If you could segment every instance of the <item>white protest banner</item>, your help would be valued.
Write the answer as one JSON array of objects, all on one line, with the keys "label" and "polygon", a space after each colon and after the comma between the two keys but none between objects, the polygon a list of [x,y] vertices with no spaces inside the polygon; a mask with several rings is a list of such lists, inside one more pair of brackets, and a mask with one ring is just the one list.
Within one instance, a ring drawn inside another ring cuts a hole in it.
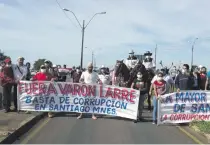
[{"label": "white protest banner", "polygon": [[199,120],[210,121],[210,91],[183,91],[183,92],[168,94],[162,96],[158,104],[158,124],[171,123],[185,123],[190,122],[194,120]]},{"label": "white protest banner", "polygon": [[18,86],[18,110],[33,111],[56,112],[76,112],[89,113],[102,114],[116,116],[133,119],[137,119],[137,114],[139,98],[139,91],[133,89],[110,86],[97,85],[81,84],[62,82],[41,82],[21,81]]}]

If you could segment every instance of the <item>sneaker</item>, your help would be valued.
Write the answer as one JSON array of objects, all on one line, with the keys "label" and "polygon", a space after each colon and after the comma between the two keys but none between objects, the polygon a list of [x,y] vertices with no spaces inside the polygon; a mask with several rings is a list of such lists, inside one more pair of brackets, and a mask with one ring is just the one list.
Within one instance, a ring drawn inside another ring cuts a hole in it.
[{"label": "sneaker", "polygon": [[93,114],[92,118],[93,120],[97,120],[97,116],[96,118]]},{"label": "sneaker", "polygon": [[153,121],[152,124],[156,124],[156,121]]},{"label": "sneaker", "polygon": [[137,120],[133,120],[134,124],[135,123],[139,122]]},{"label": "sneaker", "polygon": [[143,118],[139,118],[139,120],[138,118],[139,122],[145,122],[147,121]]},{"label": "sneaker", "polygon": [[82,119],[82,115],[80,115],[76,118],[78,119]]},{"label": "sneaker", "polygon": [[31,112],[27,111],[26,110],[25,114],[31,114]]},{"label": "sneaker", "polygon": [[10,109],[4,109],[4,113],[7,113],[11,111]]}]

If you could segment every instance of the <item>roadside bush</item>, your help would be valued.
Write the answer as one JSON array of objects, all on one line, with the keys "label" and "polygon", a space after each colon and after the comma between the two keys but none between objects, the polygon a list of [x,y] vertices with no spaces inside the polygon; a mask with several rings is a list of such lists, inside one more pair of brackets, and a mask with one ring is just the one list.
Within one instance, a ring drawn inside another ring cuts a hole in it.
[{"label": "roadside bush", "polygon": [[210,134],[210,122],[204,121],[194,121],[190,123],[190,126],[196,126],[201,132],[205,133]]}]

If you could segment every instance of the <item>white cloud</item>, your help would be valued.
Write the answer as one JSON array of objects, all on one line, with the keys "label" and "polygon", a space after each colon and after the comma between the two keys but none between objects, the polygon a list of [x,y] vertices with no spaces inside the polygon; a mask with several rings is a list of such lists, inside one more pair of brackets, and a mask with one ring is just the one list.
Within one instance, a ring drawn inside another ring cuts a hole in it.
[{"label": "white cloud", "polygon": [[[206,0],[199,1],[195,0],[159,0],[155,1],[139,0],[116,0],[112,1],[106,0],[58,0],[62,6],[74,11],[81,23],[84,18],[86,22],[97,12],[107,11],[107,15],[98,15],[88,26],[85,32],[85,46],[96,50],[98,64],[105,64],[110,65],[114,64],[116,59],[126,58],[128,51],[132,46],[136,52],[141,53],[147,50],[154,50],[155,44],[158,43],[158,56],[159,60],[167,61],[169,64],[173,61],[183,60],[189,63],[191,54],[190,53],[191,44],[186,41],[191,40],[197,37],[201,38],[196,44],[195,51],[196,55],[201,57],[195,59],[195,62],[200,64],[208,58],[208,49],[209,43],[206,37],[210,37],[209,32],[210,19],[208,17],[210,1]],[[34,61],[38,58],[45,57],[60,65],[65,63],[71,65],[76,64],[80,64],[81,36],[81,31],[76,21],[71,13],[67,13],[71,20],[69,21],[54,0],[18,0],[11,2],[11,0],[4,0],[5,3],[10,1],[9,5],[0,3],[0,32],[1,46],[7,54],[11,55],[14,60],[20,55],[24,56],[30,61]],[[84,64],[91,60],[91,53],[89,49],[84,48]],[[210,64],[203,63],[208,66]]]}]

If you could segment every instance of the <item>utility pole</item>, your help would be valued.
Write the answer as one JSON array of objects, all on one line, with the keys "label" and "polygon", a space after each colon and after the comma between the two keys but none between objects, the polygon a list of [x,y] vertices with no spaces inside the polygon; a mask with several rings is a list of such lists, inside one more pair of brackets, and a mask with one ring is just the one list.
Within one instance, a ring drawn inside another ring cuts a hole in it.
[{"label": "utility pole", "polygon": [[193,63],[193,59],[194,49],[194,45],[192,45],[192,49],[191,62],[191,68],[192,70]]},{"label": "utility pole", "polygon": [[92,65],[94,62],[93,63],[94,59],[93,61],[94,56],[94,52],[92,50]]},{"label": "utility pole", "polygon": [[157,63],[156,65],[157,60],[156,62],[157,56],[157,45],[156,43],[155,52],[155,65],[157,68]]},{"label": "utility pole", "polygon": [[191,70],[193,66],[194,53],[194,46],[197,39],[198,41],[198,38],[195,38],[194,43],[193,41],[192,49],[191,62]]},{"label": "utility pole", "polygon": [[[78,19],[74,13],[74,12],[68,9],[64,8],[62,9],[65,11],[67,11],[73,14],[79,25],[82,30],[82,39],[81,54],[81,59],[80,66],[82,70],[83,64],[83,53],[84,39],[84,33],[86,28],[96,15],[101,14],[106,14],[106,12],[95,13],[91,19],[89,21],[85,27],[85,20],[83,20],[83,25],[81,25]],[[58,1],[57,3],[59,4]]]},{"label": "utility pole", "polygon": [[83,20],[82,33],[82,40],[81,53],[81,59],[80,66],[82,70],[83,67],[83,51],[84,43],[84,39],[85,25],[85,20]]}]

